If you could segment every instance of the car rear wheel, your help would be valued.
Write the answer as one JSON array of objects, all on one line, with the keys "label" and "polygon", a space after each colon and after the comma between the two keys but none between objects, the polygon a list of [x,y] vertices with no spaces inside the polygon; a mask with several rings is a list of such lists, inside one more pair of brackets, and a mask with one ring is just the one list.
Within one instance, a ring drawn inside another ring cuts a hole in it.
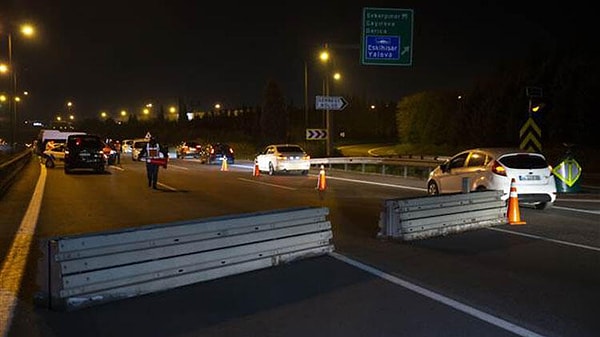
[{"label": "car rear wheel", "polygon": [[433,181],[429,182],[427,189],[429,195],[437,195],[439,194],[439,190],[437,185],[436,182]]},{"label": "car rear wheel", "polygon": [[55,166],[55,164],[53,160],[49,158],[47,158],[45,162],[45,166],[48,168],[54,168]]},{"label": "car rear wheel", "polygon": [[269,163],[269,167],[268,174],[270,175],[274,175],[275,173],[274,167],[272,163]]}]

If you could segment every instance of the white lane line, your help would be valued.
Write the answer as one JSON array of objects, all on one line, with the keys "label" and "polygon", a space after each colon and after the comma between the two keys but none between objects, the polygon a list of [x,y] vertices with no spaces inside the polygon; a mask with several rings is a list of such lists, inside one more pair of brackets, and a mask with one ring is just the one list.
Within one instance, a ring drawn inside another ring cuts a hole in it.
[{"label": "white lane line", "polygon": [[551,207],[554,209],[558,209],[577,212],[583,213],[596,214],[600,215],[600,211],[598,210],[590,210],[575,208],[558,206],[554,205]]},{"label": "white lane line", "polygon": [[512,234],[526,237],[540,240],[559,244],[574,247],[581,248],[600,252],[600,248],[586,245],[569,242],[535,235],[524,233],[503,229],[491,227],[488,227],[488,229],[496,231],[508,233]]},{"label": "white lane line", "polygon": [[425,188],[414,187],[402,185],[394,184],[383,183],[352,179],[336,177],[332,176],[327,176],[327,179],[345,181],[358,183],[375,185],[389,187],[421,191],[427,191],[427,189]]},{"label": "white lane line", "polygon": [[567,198],[565,199],[561,198],[557,198],[556,202],[557,201],[565,201],[574,202],[593,203],[600,203],[600,199],[577,199]]},{"label": "white lane line", "polygon": [[0,272],[0,336],[6,337],[8,333],[17,303],[18,295],[22,278],[24,273],[32,239],[34,235],[39,213],[41,206],[47,173],[46,166],[41,166],[41,173],[36,185],[34,192],[24,217],[16,234],[9,251],[3,263]]},{"label": "white lane line", "polygon": [[157,185],[172,191],[177,191],[177,189],[165,184],[161,183],[162,182],[157,182]]},{"label": "white lane line", "polygon": [[476,318],[518,335],[526,337],[543,337],[543,336],[512,323],[479,310],[442,295],[434,292],[412,283],[374,268],[335,252],[329,253],[329,255],[341,261],[365,271],[414,292],[463,312]]},{"label": "white lane line", "polygon": [[297,190],[297,188],[294,188],[286,186],[273,184],[268,183],[254,180],[243,178],[238,178],[238,180],[255,183],[258,184],[270,186],[284,189],[293,190]]}]

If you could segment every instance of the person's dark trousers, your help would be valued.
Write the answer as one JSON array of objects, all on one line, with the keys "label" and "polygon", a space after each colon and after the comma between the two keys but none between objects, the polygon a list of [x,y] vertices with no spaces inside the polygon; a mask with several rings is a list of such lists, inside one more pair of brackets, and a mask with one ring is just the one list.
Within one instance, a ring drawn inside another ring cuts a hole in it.
[{"label": "person's dark trousers", "polygon": [[147,163],[146,164],[148,182],[148,186],[153,188],[155,189],[157,188],[158,174],[159,167],[157,164]]}]

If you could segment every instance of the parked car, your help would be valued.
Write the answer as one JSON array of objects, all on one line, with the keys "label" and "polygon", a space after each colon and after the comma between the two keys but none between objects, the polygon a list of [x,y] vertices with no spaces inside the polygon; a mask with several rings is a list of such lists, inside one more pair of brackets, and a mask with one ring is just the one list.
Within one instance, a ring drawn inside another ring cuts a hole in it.
[{"label": "parked car", "polygon": [[140,138],[142,139],[137,139],[133,140],[132,146],[132,150],[131,152],[133,161],[139,161],[139,154],[142,149],[147,145],[149,140],[145,138]]},{"label": "parked car", "polygon": [[68,136],[66,146],[64,161],[64,170],[67,175],[76,169],[91,169],[98,173],[104,172],[107,164],[107,157],[103,150],[106,145],[99,136],[86,134],[87,135],[72,135]]},{"label": "parked car", "polygon": [[453,156],[431,172],[427,181],[427,188],[430,195],[445,193],[457,193],[462,191],[464,183],[470,191],[491,190],[503,190],[502,200],[508,200],[510,194],[511,180],[514,179],[520,203],[530,204],[541,210],[552,205],[556,199],[556,183],[551,168],[542,154],[529,152],[513,148],[477,148],[463,151]]},{"label": "parked car", "polygon": [[42,160],[47,168],[54,168],[57,163],[64,163],[66,144],[64,143],[55,143],[56,144],[43,152]]},{"label": "parked car", "polygon": [[203,150],[200,156],[201,161],[206,164],[221,164],[223,160],[227,160],[227,164],[234,164],[235,160],[234,152],[233,148],[226,144],[222,143],[213,143],[205,145]]},{"label": "parked car", "polygon": [[193,141],[183,141],[177,146],[176,150],[176,154],[177,158],[184,158],[188,157],[199,158],[203,150],[202,146],[199,142]]},{"label": "parked car", "polygon": [[310,168],[310,157],[301,146],[293,144],[276,144],[268,146],[256,156],[255,161],[258,165],[259,172],[268,172],[269,175],[273,175],[280,172],[299,172],[303,175],[307,175]]}]

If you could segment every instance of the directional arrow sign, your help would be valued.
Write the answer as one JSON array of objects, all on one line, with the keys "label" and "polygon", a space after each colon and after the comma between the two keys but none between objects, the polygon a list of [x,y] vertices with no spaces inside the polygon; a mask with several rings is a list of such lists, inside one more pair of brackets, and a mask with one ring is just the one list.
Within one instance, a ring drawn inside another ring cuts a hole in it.
[{"label": "directional arrow sign", "polygon": [[339,96],[316,96],[316,110],[342,110],[349,104],[343,97]]},{"label": "directional arrow sign", "polygon": [[325,129],[306,129],[306,139],[309,140],[318,140],[327,139],[327,130]]}]

